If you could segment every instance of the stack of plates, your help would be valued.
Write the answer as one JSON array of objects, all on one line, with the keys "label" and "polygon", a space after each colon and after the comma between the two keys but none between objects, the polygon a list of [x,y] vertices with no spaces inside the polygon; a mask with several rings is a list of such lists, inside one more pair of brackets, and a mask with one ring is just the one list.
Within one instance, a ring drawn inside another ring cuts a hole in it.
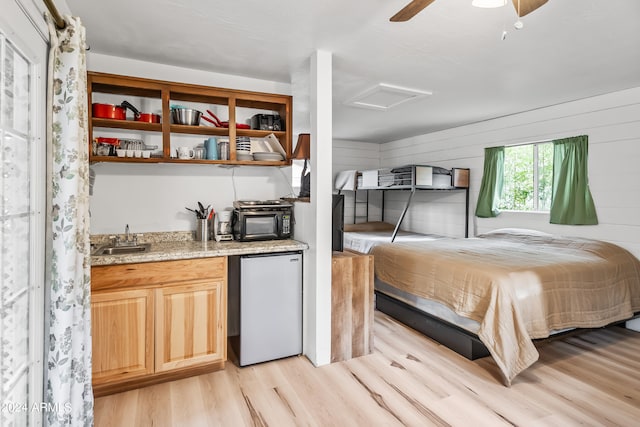
[{"label": "stack of plates", "polygon": [[275,152],[257,152],[253,153],[253,155],[254,160],[265,161],[279,161],[283,160],[283,156],[279,153]]},{"label": "stack of plates", "polygon": [[250,138],[246,137],[237,137],[236,140],[236,151],[249,153],[251,149],[251,143]]},{"label": "stack of plates", "polygon": [[242,161],[253,160],[253,156],[251,154],[251,142],[249,137],[236,137],[236,159]]}]

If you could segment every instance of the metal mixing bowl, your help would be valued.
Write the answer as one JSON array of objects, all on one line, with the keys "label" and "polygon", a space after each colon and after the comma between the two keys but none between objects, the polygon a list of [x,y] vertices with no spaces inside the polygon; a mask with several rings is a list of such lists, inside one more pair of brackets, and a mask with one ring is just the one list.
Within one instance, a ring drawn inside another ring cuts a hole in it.
[{"label": "metal mixing bowl", "polygon": [[198,110],[186,108],[173,108],[171,111],[173,123],[177,124],[186,125],[199,125],[200,119],[202,113]]}]

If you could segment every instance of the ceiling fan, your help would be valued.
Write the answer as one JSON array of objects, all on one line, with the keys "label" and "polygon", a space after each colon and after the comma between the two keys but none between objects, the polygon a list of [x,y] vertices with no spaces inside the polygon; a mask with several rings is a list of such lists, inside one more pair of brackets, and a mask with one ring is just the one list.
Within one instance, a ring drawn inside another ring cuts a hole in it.
[{"label": "ceiling fan", "polygon": [[[412,18],[418,13],[435,1],[436,0],[413,0],[397,13],[389,19],[392,22],[405,22]],[[512,0],[519,17],[524,16],[544,5],[549,0]]]}]

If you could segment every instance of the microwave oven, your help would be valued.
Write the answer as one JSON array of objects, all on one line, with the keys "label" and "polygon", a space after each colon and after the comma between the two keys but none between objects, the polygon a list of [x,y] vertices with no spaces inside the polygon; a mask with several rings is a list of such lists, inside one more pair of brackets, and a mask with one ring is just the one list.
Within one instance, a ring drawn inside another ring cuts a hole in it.
[{"label": "microwave oven", "polygon": [[238,201],[234,202],[234,207],[232,224],[234,239],[240,241],[274,240],[291,238],[293,234],[292,204],[288,202],[277,200],[268,200],[266,201]]}]

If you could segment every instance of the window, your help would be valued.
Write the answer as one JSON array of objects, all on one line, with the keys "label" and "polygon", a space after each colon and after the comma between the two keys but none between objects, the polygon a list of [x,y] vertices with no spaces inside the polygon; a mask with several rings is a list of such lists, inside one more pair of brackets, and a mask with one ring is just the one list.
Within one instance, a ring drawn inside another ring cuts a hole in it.
[{"label": "window", "polygon": [[[43,288],[44,262],[44,215],[43,211],[45,188],[44,161],[44,121],[45,110],[44,75],[46,67],[46,44],[15,3],[10,1],[0,17],[0,275],[0,400],[2,407],[0,414],[0,425],[41,425],[41,414],[29,408],[42,403],[44,319]],[[13,25],[21,31],[14,32]]]},{"label": "window", "polygon": [[504,164],[504,177],[502,195],[499,206],[500,210],[524,211],[550,211],[551,201],[553,173],[553,142],[545,142],[505,147]]}]

